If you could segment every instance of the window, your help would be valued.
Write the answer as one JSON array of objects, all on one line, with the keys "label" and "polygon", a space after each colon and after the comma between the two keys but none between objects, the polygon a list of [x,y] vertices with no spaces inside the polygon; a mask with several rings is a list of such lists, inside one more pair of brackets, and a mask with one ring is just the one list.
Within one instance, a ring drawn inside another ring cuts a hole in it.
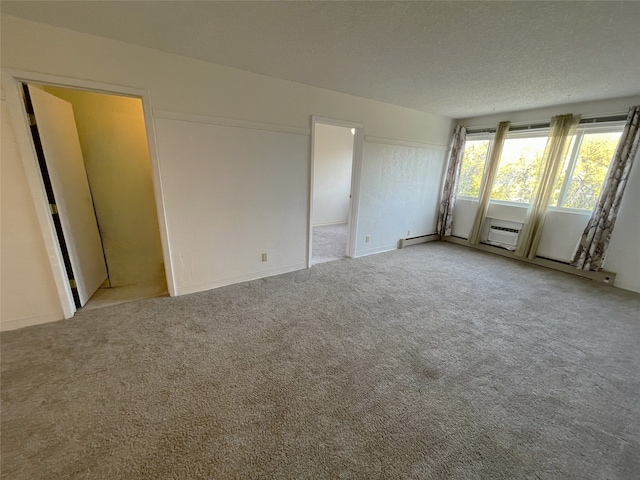
[{"label": "window", "polygon": [[518,133],[509,135],[504,143],[503,149],[491,194],[491,200],[498,200],[526,204],[530,203],[534,191],[539,179],[545,147],[547,142],[547,131],[535,133],[535,137],[528,132],[526,136]]},{"label": "window", "polygon": [[613,127],[583,128],[576,132],[563,169],[557,181],[556,188],[551,204],[560,207],[593,210],[601,191],[610,164],[622,133],[623,126],[611,126]]},{"label": "window", "polygon": [[[593,210],[597,201],[624,126],[619,122],[618,124],[580,126],[569,145],[567,157],[561,170],[551,202],[553,207]],[[516,132],[510,133],[505,141],[491,195],[491,200],[517,203],[525,205],[530,203],[541,173],[542,161],[547,141],[548,130]],[[493,135],[471,135],[466,142],[461,165],[457,196],[478,198],[483,173],[488,151]]]},{"label": "window", "polygon": [[476,137],[473,139],[467,139],[461,163],[458,185],[457,196],[478,197],[490,141],[489,137],[480,139]]}]

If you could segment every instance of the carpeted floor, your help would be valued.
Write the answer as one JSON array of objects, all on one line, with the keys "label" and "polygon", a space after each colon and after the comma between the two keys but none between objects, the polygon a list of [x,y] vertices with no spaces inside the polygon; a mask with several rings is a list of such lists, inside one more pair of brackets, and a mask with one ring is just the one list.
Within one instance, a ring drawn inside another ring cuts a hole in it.
[{"label": "carpeted floor", "polygon": [[324,263],[341,259],[346,257],[348,234],[348,224],[335,224],[333,225],[314,226],[312,232],[312,264]]},{"label": "carpeted floor", "polygon": [[434,242],[377,255],[322,264],[306,270],[175,298],[158,298],[80,312],[73,319],[2,333],[1,467],[3,479],[159,479],[346,478],[371,479],[636,479],[640,470],[640,295],[456,245]]}]

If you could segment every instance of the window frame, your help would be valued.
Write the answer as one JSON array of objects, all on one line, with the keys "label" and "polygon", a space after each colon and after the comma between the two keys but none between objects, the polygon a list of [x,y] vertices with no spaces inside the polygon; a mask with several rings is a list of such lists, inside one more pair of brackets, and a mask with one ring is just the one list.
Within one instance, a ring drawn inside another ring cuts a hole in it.
[{"label": "window frame", "polygon": [[565,175],[562,186],[560,190],[557,203],[548,207],[554,211],[564,211],[578,213],[590,212],[594,209],[585,209],[563,206],[569,190],[584,138],[585,134],[612,133],[623,132],[625,121],[610,122],[595,124],[583,124],[578,126],[574,135],[573,146],[569,155],[569,159]]},{"label": "window frame", "polygon": [[[524,130],[519,130],[512,132],[508,132],[505,139],[505,142],[511,139],[516,139],[537,138],[544,137],[546,138],[545,147],[546,150],[546,142],[548,142],[550,127],[543,127],[539,128],[532,128]],[[523,208],[527,208],[532,204],[529,202],[525,203],[506,200],[492,199],[490,195],[489,203],[518,207]],[[498,163],[496,174],[496,179],[500,168],[500,163]],[[544,148],[543,150],[543,157],[544,155]],[[502,155],[500,159],[502,161]]]},{"label": "window frame", "polygon": [[[570,145],[569,162],[566,168],[567,173],[565,175],[558,199],[557,203],[553,205],[549,205],[548,210],[553,211],[561,211],[569,213],[585,214],[593,209],[584,209],[562,206],[568,193],[579,156],[580,150],[585,134],[609,133],[622,132],[624,128],[625,121],[613,121],[611,122],[593,123],[579,124],[572,140],[573,146]],[[531,138],[540,137],[540,133],[545,133],[548,140],[549,127],[542,127],[516,131],[508,133],[505,141],[514,138]],[[488,153],[492,151],[495,133],[482,133],[470,134],[466,137],[466,141],[476,141],[489,140]],[[490,199],[488,203],[524,208],[528,208],[531,203],[524,203],[501,200]],[[479,196],[472,196],[456,194],[456,199],[460,199],[470,201],[477,201]],[[484,173],[489,155],[487,155],[483,169],[483,176],[481,186],[481,190],[485,180]]]},{"label": "window frame", "polygon": [[[475,134],[468,134],[465,140],[465,149],[467,141],[481,141],[488,140],[489,142],[487,150],[487,154],[483,167],[483,171],[481,180],[480,189],[481,190],[485,180],[484,175],[484,171],[486,168],[489,155],[492,149],[495,136],[495,133],[477,133]],[[456,199],[471,200],[479,200],[479,193],[477,196],[459,195],[456,191]],[[463,158],[464,156],[464,149],[463,151]]]},{"label": "window frame", "polygon": [[[508,133],[505,139],[506,140],[517,138],[533,138],[540,137],[544,133],[548,139],[549,127],[543,127],[541,128],[533,128],[524,130],[520,130]],[[488,153],[492,150],[495,137],[495,133],[479,133],[477,134],[469,134],[466,139],[467,141],[471,140],[476,141],[489,140]],[[513,202],[504,200],[490,199],[489,198],[489,203],[494,203],[502,205],[525,207],[529,207],[530,203]],[[480,196],[456,195],[456,199],[471,200],[478,200]],[[489,155],[487,155],[483,169],[483,176],[480,189],[483,187],[485,180],[484,173]]]}]

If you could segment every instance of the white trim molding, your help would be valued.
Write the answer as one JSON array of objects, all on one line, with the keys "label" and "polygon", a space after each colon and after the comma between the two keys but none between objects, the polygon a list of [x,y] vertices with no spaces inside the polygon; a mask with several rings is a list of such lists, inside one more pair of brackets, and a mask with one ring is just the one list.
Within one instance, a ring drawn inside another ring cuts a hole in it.
[{"label": "white trim molding", "polygon": [[60,311],[60,312],[15,319],[5,321],[0,323],[0,331],[4,332],[30,326],[38,325],[66,319],[64,312]]},{"label": "white trim molding", "polygon": [[410,147],[413,148],[418,148],[441,151],[447,151],[450,146],[432,144],[419,142],[402,140],[396,139],[366,135],[364,141],[368,143],[375,143],[389,145]]},{"label": "white trim molding", "polygon": [[387,245],[365,249],[359,250],[355,258],[358,258],[375,254],[398,250],[398,243],[393,245]]},{"label": "white trim molding", "polygon": [[309,128],[298,127],[276,124],[233,119],[206,115],[182,113],[153,109],[153,116],[157,118],[195,123],[212,124],[217,125],[251,129],[294,134],[309,136],[311,132]]},{"label": "white trim molding", "polygon": [[228,277],[209,282],[182,286],[178,287],[178,295],[182,295],[200,292],[235,284],[261,279],[268,277],[296,271],[306,269],[307,265],[303,263],[296,263],[275,268],[253,272],[241,275]]}]

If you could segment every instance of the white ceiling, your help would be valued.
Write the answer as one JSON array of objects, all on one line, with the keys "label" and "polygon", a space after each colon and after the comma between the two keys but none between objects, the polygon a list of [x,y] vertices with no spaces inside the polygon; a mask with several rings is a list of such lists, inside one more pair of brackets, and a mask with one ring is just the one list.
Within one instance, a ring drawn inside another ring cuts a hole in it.
[{"label": "white ceiling", "polygon": [[500,2],[184,2],[40,2],[3,0],[0,4],[2,13],[280,78],[456,118],[640,94],[640,2],[530,2],[522,1]]}]

